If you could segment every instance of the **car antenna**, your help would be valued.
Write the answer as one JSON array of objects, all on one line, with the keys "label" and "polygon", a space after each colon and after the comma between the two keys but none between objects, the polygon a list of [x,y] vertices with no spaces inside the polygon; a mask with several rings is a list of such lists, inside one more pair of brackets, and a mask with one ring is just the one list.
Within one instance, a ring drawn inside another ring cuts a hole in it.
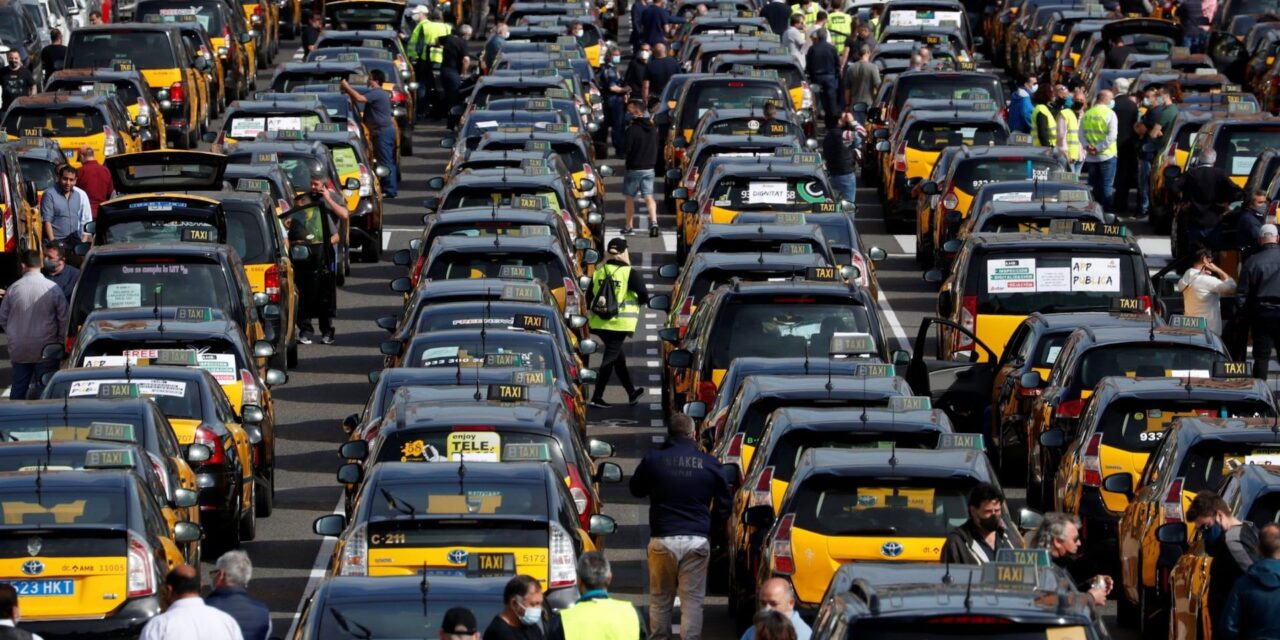
[{"label": "car antenna", "polygon": [[419,586],[421,601],[423,608],[423,617],[425,618],[429,617],[428,600],[428,595],[430,587],[427,577],[427,567],[426,562],[424,559],[422,570],[422,577]]},{"label": "car antenna", "polygon": [[972,604],[972,596],[971,594],[973,578],[973,572],[971,571],[969,575],[964,601],[964,605],[966,612],[970,611]]},{"label": "car antenna", "polygon": [[459,490],[459,495],[465,495],[465,491],[464,482],[467,471],[465,464],[465,455],[461,453],[457,453],[459,464],[457,474],[458,474]]},{"label": "car antenna", "polygon": [[805,375],[810,375],[810,368],[809,347],[807,339],[805,342],[804,355],[804,361],[803,363]]},{"label": "car antenna", "polygon": [[156,284],[154,291],[154,298],[153,315],[159,321],[158,329],[162,334],[164,330],[164,319],[160,311],[162,305],[163,285],[158,283]]},{"label": "car antenna", "polygon": [[1149,341],[1155,341],[1154,331],[1156,327],[1156,317],[1154,305],[1154,299],[1148,304],[1148,308],[1147,310],[1150,317],[1149,334]]},{"label": "car antenna", "polygon": [[891,440],[891,456],[889,460],[890,466],[896,467],[897,462],[896,453],[896,440]]},{"label": "car antenna", "polygon": [[950,566],[951,564],[949,555],[944,554],[945,570],[944,574],[942,577],[942,584],[952,584],[953,580],[950,571]]},{"label": "car antenna", "polygon": [[480,402],[483,398],[480,388],[480,369],[483,364],[484,357],[485,359],[487,330],[487,323],[489,319],[488,307],[486,305],[486,312],[485,317],[481,324],[480,334],[481,344],[481,350],[480,354],[481,360],[480,366],[476,366],[475,377],[475,390],[473,397],[476,402]]},{"label": "car antenna", "polygon": [[860,419],[865,428],[867,421],[867,404],[866,400],[867,392],[867,374],[869,373],[866,369],[859,366],[858,369],[862,369],[862,408]]},{"label": "car antenna", "polygon": [[832,370],[832,357],[830,353],[828,353],[827,381],[824,386],[829,395],[833,391]]}]

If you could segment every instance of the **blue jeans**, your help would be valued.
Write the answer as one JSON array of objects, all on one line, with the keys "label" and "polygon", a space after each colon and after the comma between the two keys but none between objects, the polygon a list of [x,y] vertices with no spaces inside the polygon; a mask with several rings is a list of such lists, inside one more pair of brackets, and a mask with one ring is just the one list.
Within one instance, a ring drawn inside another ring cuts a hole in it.
[{"label": "blue jeans", "polygon": [[39,398],[44,389],[43,378],[45,374],[55,372],[58,367],[58,360],[44,360],[37,363],[24,363],[12,362],[13,379],[10,394],[10,400],[25,400],[29,398]]},{"label": "blue jeans", "polygon": [[1107,160],[1095,162],[1086,162],[1085,166],[1088,177],[1088,183],[1092,191],[1094,199],[1102,205],[1104,210],[1108,212],[1112,211],[1112,202],[1114,191],[1114,183],[1117,165],[1117,158],[1113,157]]},{"label": "blue jeans", "polygon": [[[442,111],[446,112],[454,106],[463,104],[462,98],[460,94],[460,86],[462,82],[459,71],[451,68],[441,68],[439,73],[443,103]],[[458,123],[459,117],[450,115],[446,119],[446,124],[451,128]]]},{"label": "blue jeans", "polygon": [[832,74],[822,74],[814,77],[814,83],[820,87],[820,96],[825,123],[825,127],[830,128],[836,125],[839,115],[838,97],[839,86],[836,76]]},{"label": "blue jeans", "polygon": [[1152,166],[1152,160],[1139,158],[1138,185],[1138,215],[1143,216],[1149,215],[1150,203],[1150,177]]},{"label": "blue jeans", "polygon": [[398,193],[398,168],[395,161],[396,131],[394,127],[387,127],[380,130],[376,136],[376,150],[379,164],[387,167],[390,172],[388,176],[381,179],[384,197],[396,197]]},{"label": "blue jeans", "polygon": [[625,139],[625,106],[623,98],[615,95],[611,95],[604,100],[604,109],[607,127],[609,127],[609,138],[618,156],[622,156]]},{"label": "blue jeans", "polygon": [[837,192],[838,198],[852,202],[856,202],[856,172],[847,174],[830,176],[830,182]]}]

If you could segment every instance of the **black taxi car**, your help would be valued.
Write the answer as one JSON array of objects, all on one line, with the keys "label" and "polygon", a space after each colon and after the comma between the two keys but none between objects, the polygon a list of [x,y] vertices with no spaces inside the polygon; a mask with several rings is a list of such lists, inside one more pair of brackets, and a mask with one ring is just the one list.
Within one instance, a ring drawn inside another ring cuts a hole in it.
[{"label": "black taxi car", "polygon": [[[480,620],[492,620],[504,608],[503,589],[515,571],[513,566],[510,571],[499,572],[475,570],[460,576],[434,576],[430,578],[409,576],[389,577],[334,576],[323,579],[307,597],[302,606],[296,631],[288,640],[320,640],[363,630],[371,637],[411,637],[442,628],[444,613],[456,607],[466,607]],[[420,608],[422,615],[405,615]]]}]

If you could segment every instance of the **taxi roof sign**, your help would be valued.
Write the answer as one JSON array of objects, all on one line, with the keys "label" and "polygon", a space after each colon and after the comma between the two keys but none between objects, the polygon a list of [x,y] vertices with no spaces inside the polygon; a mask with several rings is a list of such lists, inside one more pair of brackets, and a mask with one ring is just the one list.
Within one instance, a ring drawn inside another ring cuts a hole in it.
[{"label": "taxi roof sign", "polygon": [[806,219],[804,213],[788,212],[785,212],[776,214],[774,224],[791,225],[796,225],[805,224]]},{"label": "taxi roof sign", "polygon": [[515,461],[536,461],[547,462],[551,461],[550,448],[547,443],[503,443],[501,460],[510,462]]},{"label": "taxi roof sign", "polygon": [[264,179],[258,179],[242,178],[237,180],[235,187],[235,191],[248,192],[266,192],[270,191],[270,182]]},{"label": "taxi roof sign", "polygon": [[524,151],[548,151],[552,149],[550,142],[545,140],[537,140],[524,143]]},{"label": "taxi roof sign", "polygon": [[181,241],[186,242],[204,242],[209,243],[217,241],[214,230],[205,228],[189,228],[182,228],[181,237]]},{"label": "taxi roof sign", "polygon": [[533,314],[514,314],[512,321],[512,326],[525,330],[538,331],[545,331],[549,330],[549,319],[545,316]]},{"label": "taxi roof sign", "polygon": [[982,565],[982,583],[1001,586],[1023,588],[1030,587],[1035,588],[1038,584],[1039,568],[1031,565],[998,562]]},{"label": "taxi roof sign", "polygon": [[545,369],[540,371],[517,371],[512,374],[512,380],[513,384],[523,385],[527,386],[531,385],[544,386],[550,383],[552,376]]},{"label": "taxi roof sign", "polygon": [[340,133],[346,131],[346,125],[339,122],[331,122],[329,123],[318,123],[311,128],[312,132],[329,133]]},{"label": "taxi roof sign", "polygon": [[956,70],[961,71],[976,71],[976,65],[971,61],[956,61],[955,64]]},{"label": "taxi roof sign", "polygon": [[525,101],[525,110],[550,110],[554,108],[551,100],[546,98],[532,98]]},{"label": "taxi roof sign", "polygon": [[519,229],[521,237],[532,237],[549,236],[551,235],[551,231],[549,227],[545,225],[521,225]]},{"label": "taxi roof sign", "polygon": [[498,277],[502,279],[509,279],[534,280],[534,271],[532,266],[524,265],[501,265],[499,269],[499,273]]},{"label": "taxi roof sign", "polygon": [[570,99],[572,96],[567,89],[559,88],[548,88],[543,91],[543,96],[549,99]]},{"label": "taxi roof sign", "polygon": [[1074,233],[1084,235],[1101,235],[1119,237],[1127,237],[1129,231],[1123,225],[1102,223],[1092,220],[1077,220],[1074,224]]},{"label": "taxi roof sign", "polygon": [[253,164],[279,164],[279,158],[277,153],[273,152],[262,152],[254,154]]},{"label": "taxi roof sign", "polygon": [[1110,302],[1109,311],[1121,313],[1139,313],[1144,312],[1146,308],[1142,300],[1137,298],[1132,298],[1119,297],[1112,298]]},{"label": "taxi roof sign", "polygon": [[182,321],[204,322],[212,320],[213,316],[212,309],[208,307],[190,306],[184,306],[175,308],[175,320]]},{"label": "taxi roof sign", "polygon": [[1247,361],[1229,361],[1225,362],[1215,362],[1212,371],[1212,377],[1217,378],[1251,378],[1253,374],[1252,367],[1252,363]]},{"label": "taxi roof sign", "polygon": [[1088,202],[1090,195],[1087,191],[1079,189],[1070,189],[1059,191],[1056,197],[1059,202],[1066,203]]},{"label": "taxi roof sign", "polygon": [[136,459],[133,451],[129,449],[107,449],[103,450],[91,450],[85,453],[84,469],[103,469],[134,468],[136,464]]},{"label": "taxi roof sign", "polygon": [[512,206],[522,209],[541,210],[550,208],[550,202],[549,197],[536,195],[530,196],[526,195],[524,196],[518,196],[512,201]]},{"label": "taxi roof sign", "polygon": [[509,284],[504,286],[500,296],[500,300],[505,301],[534,302],[542,302],[542,291],[537,285]]},{"label": "taxi roof sign", "polygon": [[304,131],[293,129],[287,130],[277,130],[273,132],[273,137],[278,140],[287,141],[305,141],[305,133]]},{"label": "taxi roof sign", "polygon": [[984,449],[984,439],[982,434],[966,433],[948,433],[944,434],[940,434],[937,445],[937,449],[964,449],[980,451]]},{"label": "taxi roof sign", "polygon": [[931,398],[927,396],[895,396],[888,399],[888,409],[892,412],[927,411],[932,410]]},{"label": "taxi roof sign", "polygon": [[809,267],[806,272],[806,279],[817,281],[837,281],[837,272],[834,267],[824,266],[822,267]]},{"label": "taxi roof sign", "polygon": [[875,342],[871,335],[866,333],[835,333],[831,336],[829,351],[829,355],[860,355],[873,354],[877,352]]},{"label": "taxi roof sign", "polygon": [[512,353],[490,353],[484,355],[483,362],[483,367],[523,367],[525,364],[525,360],[522,354]]},{"label": "taxi roof sign", "polygon": [[520,161],[520,166],[522,169],[531,168],[544,168],[548,166],[547,158],[527,158]]},{"label": "taxi roof sign", "polygon": [[135,425],[125,423],[99,422],[89,422],[87,439],[94,440],[133,443],[137,441]]},{"label": "taxi roof sign", "polygon": [[489,577],[502,577],[514,575],[516,571],[515,555],[511,553],[469,553],[467,557],[466,577],[472,578]]},{"label": "taxi roof sign", "polygon": [[785,242],[780,244],[778,252],[783,255],[808,255],[813,253],[813,247],[807,243],[793,243]]},{"label": "taxi roof sign", "polygon": [[1033,138],[1028,134],[1020,132],[1012,132],[1008,138],[1008,143],[1012,145],[1029,145],[1033,144]]},{"label": "taxi roof sign", "polygon": [[[529,394],[527,385],[511,384],[489,384],[487,399],[508,402],[521,402],[529,400]],[[485,356],[487,361],[489,356]]]},{"label": "taxi roof sign", "polygon": [[133,62],[129,61],[114,61],[111,67],[112,71],[123,72],[134,71],[136,68]]},{"label": "taxi roof sign", "polygon": [[134,398],[139,397],[139,390],[137,385],[128,383],[103,383],[99,385],[97,395],[101,398]]},{"label": "taxi roof sign", "polygon": [[1047,567],[1051,566],[1051,560],[1047,549],[998,549],[997,554],[996,563],[1025,565],[1039,567]]},{"label": "taxi roof sign", "polygon": [[1255,103],[1249,102],[1228,102],[1228,113],[1236,114],[1251,113],[1255,113],[1258,111],[1258,107]]},{"label": "taxi roof sign", "polygon": [[[152,364],[164,366],[196,366],[198,363],[198,355],[195,350],[183,349],[163,349],[158,351],[156,357],[152,359]],[[195,308],[190,310],[194,312]]]},{"label": "taxi roof sign", "polygon": [[890,378],[896,375],[895,368],[892,364],[870,363],[868,364],[861,364],[854,368],[853,375],[859,377]]},{"label": "taxi roof sign", "polygon": [[1173,328],[1181,328],[1203,330],[1207,330],[1207,321],[1204,317],[1198,316],[1190,316],[1178,314],[1174,314],[1169,317],[1168,325]]}]

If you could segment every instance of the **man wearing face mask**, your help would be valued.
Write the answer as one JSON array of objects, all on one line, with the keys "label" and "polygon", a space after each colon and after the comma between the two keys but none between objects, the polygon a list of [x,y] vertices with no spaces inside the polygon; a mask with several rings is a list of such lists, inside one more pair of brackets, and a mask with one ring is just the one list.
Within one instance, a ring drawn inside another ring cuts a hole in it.
[{"label": "man wearing face mask", "polygon": [[982,565],[995,561],[999,549],[1012,549],[1013,545],[1004,530],[1003,517],[1004,497],[1000,490],[988,483],[980,483],[968,495],[969,520],[954,529],[948,534],[941,553],[941,559],[949,563]]},{"label": "man wearing face mask", "polygon": [[1007,118],[1011,130],[1029,134],[1032,130],[1032,96],[1038,88],[1038,82],[1034,75],[1026,75],[1022,80],[1014,94],[1009,105]]},{"label": "man wearing face mask", "polygon": [[1104,211],[1112,213],[1115,176],[1117,168],[1118,140],[1118,120],[1113,110],[1114,96],[1110,90],[1101,90],[1094,105],[1084,113],[1080,128],[1080,139],[1085,151],[1084,163],[1089,185],[1093,193],[1094,200],[1102,205]]},{"label": "man wearing face mask", "polygon": [[[761,611],[776,611],[787,617],[795,631],[796,640],[810,640],[813,631],[804,621],[795,608],[795,594],[790,584],[784,579],[775,577],[764,582],[760,587],[758,597]],[[756,636],[754,625],[743,633],[740,640],[754,640]]]},{"label": "man wearing face mask", "polygon": [[604,90],[604,109],[606,124],[610,131],[609,138],[615,150],[615,155],[622,155],[625,142],[625,102],[631,90],[622,80],[617,67],[621,59],[620,51],[616,46],[608,47],[600,66],[601,84]]},{"label": "man wearing face mask", "polygon": [[1215,626],[1219,628],[1223,606],[1235,583],[1258,559],[1258,533],[1252,524],[1238,519],[1231,513],[1230,508],[1218,494],[1212,491],[1201,491],[1195,496],[1186,512],[1186,519],[1198,528],[1204,541],[1205,552],[1212,560],[1209,571],[1209,590],[1207,599],[1204,604]]},{"label": "man wearing face mask", "polygon": [[41,274],[58,285],[69,302],[80,273],[78,268],[68,265],[66,261],[66,252],[64,247],[60,242],[48,240],[45,244],[44,255],[44,264]]},{"label": "man wearing face mask", "polygon": [[1082,157],[1082,152],[1078,134],[1079,120],[1074,107],[1074,95],[1064,85],[1058,85],[1055,90],[1057,98],[1054,109],[1057,114],[1057,147],[1070,161],[1073,171],[1076,171]]},{"label": "man wearing face mask", "polygon": [[640,623],[634,606],[627,601],[610,598],[607,589],[612,580],[611,565],[601,552],[590,552],[583,555],[577,562],[577,586],[581,597],[570,607],[559,611],[551,621],[547,637],[551,640],[634,640],[640,636]]},{"label": "man wearing face mask", "polygon": [[1078,562],[1083,557],[1079,520],[1074,515],[1058,512],[1046,513],[1042,523],[1032,534],[1028,548],[1047,550],[1054,565],[1068,574],[1079,590],[1090,594],[1097,606],[1105,606],[1107,597],[1113,586],[1112,577],[1103,575],[1084,575],[1080,571],[1088,569]]},{"label": "man wearing face mask", "polygon": [[543,640],[544,636],[542,628],[542,607],[544,595],[537,579],[526,575],[517,575],[508,582],[503,593],[504,608],[494,618],[483,634],[482,640]]},{"label": "man wearing face mask", "polygon": [[19,96],[35,95],[37,85],[31,72],[22,63],[19,52],[15,49],[10,49],[7,54],[7,66],[0,70],[0,91],[2,91],[0,108],[7,110],[12,102]]},{"label": "man wearing face mask", "polygon": [[648,62],[652,54],[650,45],[643,43],[629,64],[624,75],[623,82],[628,88],[631,95],[638,96],[643,94],[643,86]]}]

